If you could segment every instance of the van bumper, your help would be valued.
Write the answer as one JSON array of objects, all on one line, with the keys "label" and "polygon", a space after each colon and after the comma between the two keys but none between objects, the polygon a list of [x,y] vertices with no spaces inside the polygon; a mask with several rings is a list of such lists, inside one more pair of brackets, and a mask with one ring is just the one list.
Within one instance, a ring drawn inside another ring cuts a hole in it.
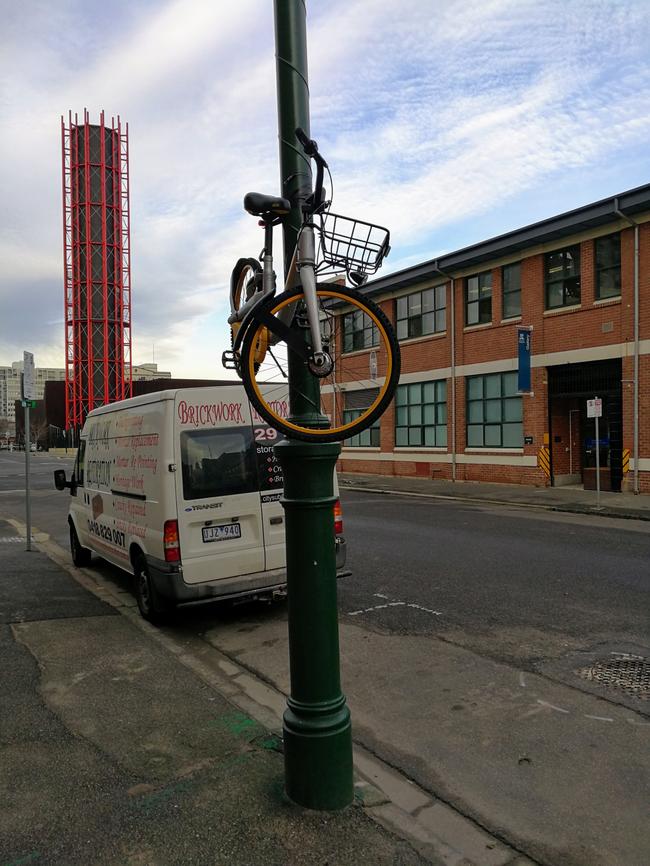
[{"label": "van bumper", "polygon": [[[280,569],[212,581],[207,581],[196,585],[188,584],[183,580],[182,567],[175,563],[169,563],[151,556],[146,556],[150,577],[156,591],[159,595],[180,605],[220,599],[253,598],[269,594],[286,589],[286,569]],[[339,535],[336,539],[336,562],[337,578],[347,577],[351,573],[345,570],[346,554],[345,539]]]}]

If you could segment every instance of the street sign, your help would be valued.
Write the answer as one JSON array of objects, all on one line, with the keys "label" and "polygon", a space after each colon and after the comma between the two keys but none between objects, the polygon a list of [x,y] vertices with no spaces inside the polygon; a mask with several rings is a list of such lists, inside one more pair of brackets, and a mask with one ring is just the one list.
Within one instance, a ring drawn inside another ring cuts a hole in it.
[{"label": "street sign", "polygon": [[35,409],[37,404],[37,400],[23,400],[22,399],[21,404],[23,408],[30,408]]},{"label": "street sign", "polygon": [[32,353],[25,351],[24,354],[23,381],[23,391],[22,398],[29,401],[37,399],[35,378],[34,357]]},{"label": "street sign", "polygon": [[518,354],[518,393],[531,393],[531,328],[529,327],[518,328],[517,334]]},{"label": "street sign", "polygon": [[587,401],[587,417],[591,417],[596,418],[602,417],[602,398],[595,398]]}]

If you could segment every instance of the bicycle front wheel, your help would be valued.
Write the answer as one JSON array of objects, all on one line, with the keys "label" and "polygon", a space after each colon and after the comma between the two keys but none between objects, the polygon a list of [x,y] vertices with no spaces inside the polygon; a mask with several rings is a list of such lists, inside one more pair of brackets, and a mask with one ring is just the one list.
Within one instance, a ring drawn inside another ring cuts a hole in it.
[{"label": "bicycle front wheel", "polygon": [[[308,360],[298,360],[294,352],[293,363],[303,364],[307,387],[298,391],[302,404],[308,408],[304,418],[288,417],[289,359],[293,351],[287,343],[280,340],[260,321],[254,321],[248,328],[241,347],[241,371],[243,383],[253,406],[267,423],[290,438],[312,441],[328,442],[345,440],[370,427],[386,409],[398,384],[400,369],[399,345],[389,320],[377,305],[356,290],[329,284],[318,284],[316,289],[323,346],[330,362],[316,373]],[[294,332],[303,326],[305,335],[309,337],[302,287],[298,286],[260,303],[259,315],[286,318],[294,317]],[[318,426],[311,426],[319,412],[322,416]]]}]

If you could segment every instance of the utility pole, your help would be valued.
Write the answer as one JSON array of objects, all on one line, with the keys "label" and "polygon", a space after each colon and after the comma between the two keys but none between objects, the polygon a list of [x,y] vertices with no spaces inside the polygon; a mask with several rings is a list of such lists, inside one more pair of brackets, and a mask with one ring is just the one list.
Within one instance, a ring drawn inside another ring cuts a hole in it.
[{"label": "utility pole", "polygon": [[[339,443],[306,443],[288,439],[274,448],[283,469],[287,556],[288,622],[291,690],[283,720],[286,794],[297,805],[318,810],[336,810],[351,804],[353,797],[352,741],[350,713],[341,690],[333,506],[333,473],[340,450]],[[294,206],[283,227],[285,279],[296,243],[301,219],[301,202],[311,193],[311,167],[294,134],[298,126],[310,135],[305,0],[274,0],[278,118],[282,195],[290,199]],[[297,354],[289,353],[289,392],[290,416],[316,427],[323,423],[323,416],[313,412],[319,397],[319,387]]]}]

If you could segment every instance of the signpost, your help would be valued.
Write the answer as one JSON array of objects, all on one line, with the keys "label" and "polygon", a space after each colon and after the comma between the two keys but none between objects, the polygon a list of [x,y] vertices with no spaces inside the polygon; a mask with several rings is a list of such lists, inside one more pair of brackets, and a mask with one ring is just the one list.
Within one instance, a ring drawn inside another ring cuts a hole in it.
[{"label": "signpost", "polygon": [[526,394],[531,392],[531,337],[532,327],[519,327],[517,341],[518,347],[518,393]]},{"label": "signpost", "polygon": [[35,407],[36,396],[34,358],[32,353],[25,351],[24,356],[22,384],[22,405],[24,409],[24,420],[25,432],[24,436],[25,456],[26,515],[26,550],[31,552],[31,512],[30,489],[30,454],[31,448],[30,425],[30,408]]},{"label": "signpost", "polygon": [[595,421],[596,464],[597,509],[600,509],[600,449],[599,426],[599,418],[602,417],[602,398],[595,397],[594,399],[587,401],[587,418],[593,417]]}]

